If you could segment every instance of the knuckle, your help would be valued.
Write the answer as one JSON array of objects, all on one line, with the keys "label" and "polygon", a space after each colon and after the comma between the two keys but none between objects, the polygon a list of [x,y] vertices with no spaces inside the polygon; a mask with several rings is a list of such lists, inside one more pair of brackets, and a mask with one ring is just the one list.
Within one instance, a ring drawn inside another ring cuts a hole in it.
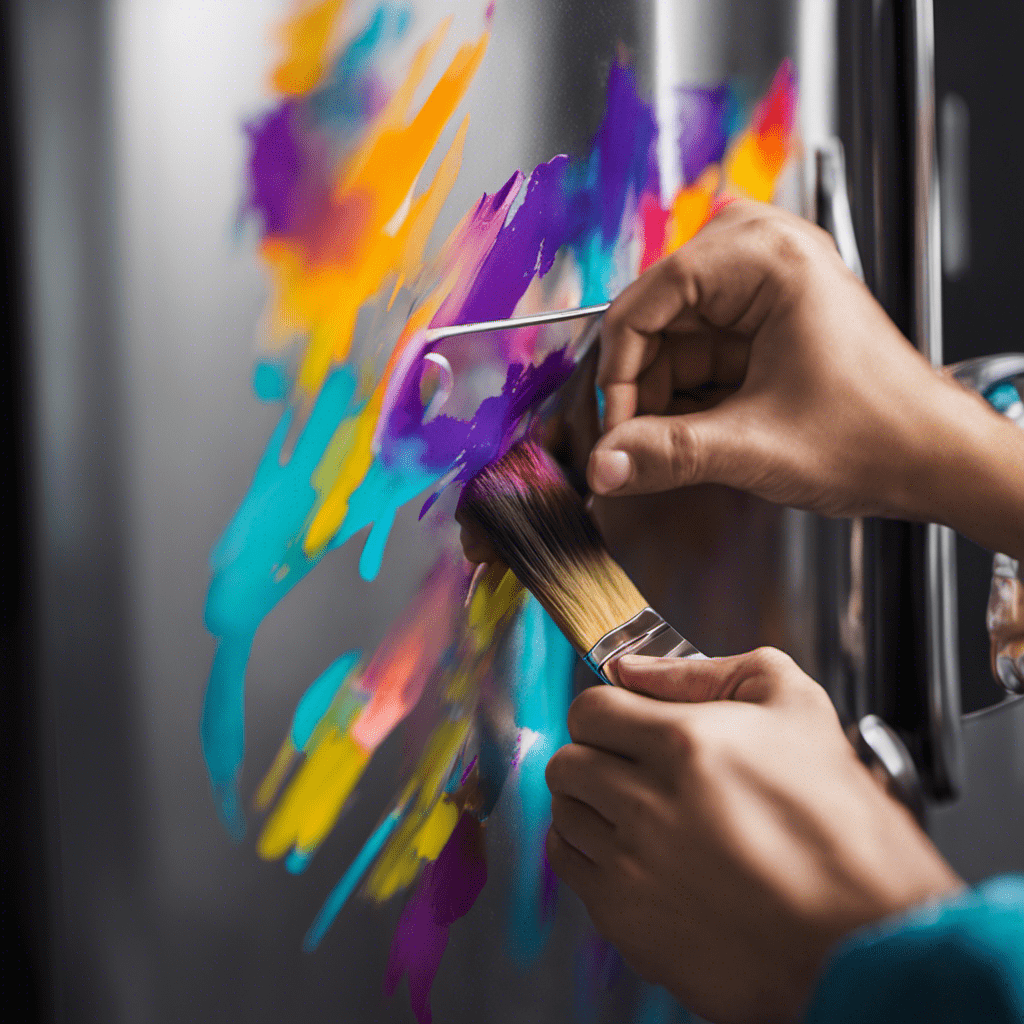
[{"label": "knuckle", "polygon": [[563,787],[566,776],[566,766],[567,758],[564,752],[566,748],[562,748],[550,758],[545,769],[545,779],[549,789],[554,793]]},{"label": "knuckle", "polygon": [[814,236],[799,223],[788,218],[763,214],[746,221],[745,228],[754,244],[763,250],[773,265],[790,274],[800,274],[814,258]]},{"label": "knuckle", "polygon": [[656,740],[671,760],[679,760],[689,758],[693,753],[698,739],[692,726],[686,719],[666,719],[655,726]]},{"label": "knuckle", "polygon": [[683,485],[699,479],[705,461],[698,437],[689,421],[684,417],[676,417],[669,422],[666,434],[666,442],[668,449],[665,455],[673,482],[678,485]]},{"label": "knuckle", "polygon": [[776,675],[787,673],[796,667],[792,657],[775,647],[762,647],[750,652],[748,668],[754,672],[769,675]]},{"label": "knuckle", "polygon": [[834,704],[824,687],[803,672],[799,672],[793,682],[795,691],[805,707],[813,713],[826,715],[832,717],[837,715]]},{"label": "knuckle", "polygon": [[567,723],[570,736],[575,740],[579,734],[593,718],[601,704],[600,687],[594,686],[585,690],[576,697],[570,705],[567,717]]}]

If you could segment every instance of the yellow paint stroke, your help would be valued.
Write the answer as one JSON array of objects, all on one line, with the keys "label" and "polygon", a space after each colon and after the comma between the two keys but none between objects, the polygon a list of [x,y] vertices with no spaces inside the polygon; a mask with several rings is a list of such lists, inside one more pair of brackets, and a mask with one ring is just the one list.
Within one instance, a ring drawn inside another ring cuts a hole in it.
[{"label": "yellow paint stroke", "polygon": [[419,858],[429,862],[437,859],[454,829],[460,813],[456,804],[446,796],[442,796],[421,826],[413,840],[413,845]]},{"label": "yellow paint stroke", "polygon": [[287,96],[297,96],[309,92],[321,82],[327,70],[327,55],[333,29],[337,18],[345,4],[345,0],[324,0],[288,21],[281,27],[280,34],[286,48],[286,53],[271,75],[271,84],[274,89]]},{"label": "yellow paint stroke", "polygon": [[705,170],[691,186],[681,188],[674,199],[666,232],[663,253],[674,252],[697,234],[710,215],[720,176],[717,167],[711,166]]},{"label": "yellow paint stroke", "polygon": [[[460,720],[441,723],[431,736],[414,773],[411,784],[419,789],[415,805],[382,852],[368,877],[365,888],[367,895],[378,901],[384,901],[410,884],[415,878],[423,860],[436,859],[455,825],[458,816],[446,808],[438,812],[436,804],[446,802],[438,799],[452,766],[463,746],[469,729],[469,718],[465,717]],[[436,850],[433,857],[426,856]]]},{"label": "yellow paint stroke", "polygon": [[265,826],[257,844],[257,851],[264,859],[276,859],[286,854],[293,845],[305,851],[315,847],[326,836],[365,769],[370,757],[350,736],[332,728],[315,749],[291,782]]},{"label": "yellow paint stroke", "polygon": [[262,813],[268,808],[275,798],[283,781],[291,767],[297,752],[289,735],[282,744],[269,770],[257,790],[254,797],[254,807],[256,811]]},{"label": "yellow paint stroke", "polygon": [[[495,586],[486,577],[478,587],[469,608],[468,619],[469,630],[478,651],[489,649],[492,645],[497,628],[517,611],[523,599],[525,591],[510,569],[500,575]],[[497,570],[490,569],[488,577]]]},{"label": "yellow paint stroke", "polygon": [[[347,421],[340,426],[313,475],[314,486],[323,496],[310,524],[303,542],[303,551],[311,557],[329,543],[344,521],[351,496],[364,479],[373,461],[372,443],[390,376],[402,353],[412,337],[428,325],[445,297],[439,289],[420,305],[409,318],[393,351],[381,380],[365,406],[353,421]],[[348,450],[343,461],[335,461],[334,443],[340,431],[346,432],[346,440],[337,442]],[[328,481],[333,469],[333,482]]]},{"label": "yellow paint stroke", "polygon": [[778,129],[759,134],[749,127],[740,136],[726,160],[725,175],[730,191],[763,202],[770,202],[774,195],[777,180],[788,158],[791,142],[790,137]]},{"label": "yellow paint stroke", "polygon": [[458,175],[468,124],[464,119],[428,188],[419,197],[412,198],[421,172],[478,69],[490,39],[486,30],[476,42],[463,44],[414,116],[408,119],[409,106],[447,31],[446,22],[420,48],[404,81],[375,120],[365,140],[339,168],[332,187],[331,202],[335,210],[359,210],[345,239],[345,255],[313,259],[304,240],[267,236],[260,251],[274,282],[274,310],[267,320],[272,346],[298,331],[310,332],[296,384],[300,404],[310,404],[334,362],[344,360],[349,353],[359,309],[391,279],[410,280],[418,274],[429,235]]}]

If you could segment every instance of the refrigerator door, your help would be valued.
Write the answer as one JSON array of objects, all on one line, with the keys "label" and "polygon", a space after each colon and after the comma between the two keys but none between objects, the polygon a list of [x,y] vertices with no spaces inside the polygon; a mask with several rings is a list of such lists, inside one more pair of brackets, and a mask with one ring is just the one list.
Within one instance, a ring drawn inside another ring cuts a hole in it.
[{"label": "refrigerator door", "polygon": [[[37,915],[45,925],[48,1019],[64,1021],[408,1021],[408,996],[385,997],[380,989],[399,906],[351,903],[314,956],[299,950],[306,928],[381,814],[402,752],[397,744],[383,750],[357,803],[306,873],[294,877],[258,858],[251,842],[231,843],[217,820],[203,766],[197,727],[215,643],[202,624],[211,548],[244,494],[278,413],[251,393],[253,339],[267,293],[251,229],[237,224],[247,155],[242,125],[267,105],[266,76],[278,52],[273,28],[291,8],[281,0],[16,0],[11,9],[27,325],[22,341],[27,365],[31,535],[33,727],[44,791],[39,861],[47,879]],[[484,192],[557,153],[584,154],[601,117],[609,66],[623,43],[648,94],[665,107],[675,85],[740,76],[751,97],[762,93],[783,59],[794,58],[801,78],[801,134],[809,149],[834,134],[834,16],[831,2],[517,0],[497,4],[488,58],[464,105],[471,118],[464,165],[437,227],[440,238]],[[777,642],[815,669],[815,571],[807,518],[710,489],[688,496],[683,509],[657,498],[640,502],[610,525],[614,544],[652,601],[699,646],[712,654]],[[621,1019],[644,998],[668,1021],[661,995],[622,982],[597,1007],[587,1003],[591,975],[611,967],[589,949],[594,936],[579,903],[564,891],[547,948],[525,972],[508,956],[506,934],[513,825],[500,806],[488,826],[491,882],[470,915],[455,927],[433,994],[435,1017],[450,1022]],[[357,577],[358,550],[344,546],[267,618],[251,653],[247,714],[247,794],[272,759],[301,692],[342,649],[376,645],[429,564],[413,512],[399,517],[380,581],[371,587]],[[680,560],[670,574],[630,537],[641,514],[653,529],[683,522]],[[411,6],[416,27],[454,15],[453,41],[479,30],[477,4],[423,0]],[[803,210],[804,180],[794,173],[782,198]],[[373,5],[352,0],[351,16],[366,18]]]}]

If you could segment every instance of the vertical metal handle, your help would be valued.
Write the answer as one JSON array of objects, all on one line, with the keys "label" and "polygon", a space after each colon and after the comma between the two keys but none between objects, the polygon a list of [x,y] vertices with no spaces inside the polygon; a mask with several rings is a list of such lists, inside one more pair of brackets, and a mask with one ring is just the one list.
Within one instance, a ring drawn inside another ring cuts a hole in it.
[{"label": "vertical metal handle", "polygon": [[[940,201],[936,139],[936,108],[934,82],[934,25],[932,0],[913,0],[909,28],[913,37],[909,55],[914,194],[913,211],[913,340],[917,348],[938,367],[942,362]],[[950,529],[929,523],[925,532],[925,612],[927,635],[927,706],[929,737],[923,754],[930,761],[928,774],[936,795],[956,796],[962,787],[963,766],[957,621],[955,537]]]},{"label": "vertical metal handle", "polygon": [[[847,733],[859,756],[893,796],[903,802],[918,821],[924,823],[924,802],[920,775],[909,751],[896,732],[877,714],[866,714],[858,718]],[[817,223],[831,234],[844,263],[863,280],[863,269],[854,229],[847,188],[844,151],[840,139],[831,139],[815,152],[815,215]],[[858,648],[847,652],[856,664],[857,671],[863,672],[865,656],[862,622],[855,625],[848,621],[850,598],[855,598],[858,608],[862,607],[863,595],[852,590],[834,609],[853,635],[846,639]],[[843,529],[841,548],[844,555],[863,558],[853,537],[862,537],[862,520],[847,523]],[[855,585],[863,587],[862,580]]]}]

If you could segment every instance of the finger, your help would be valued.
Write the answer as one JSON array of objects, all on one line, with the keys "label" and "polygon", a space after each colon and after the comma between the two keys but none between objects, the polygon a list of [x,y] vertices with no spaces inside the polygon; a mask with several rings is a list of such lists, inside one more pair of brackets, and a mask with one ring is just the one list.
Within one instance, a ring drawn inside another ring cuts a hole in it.
[{"label": "finger", "polygon": [[[465,558],[472,563],[483,563],[490,564],[498,561],[499,557],[487,539],[480,534],[468,528],[465,524],[461,524],[460,539]],[[458,519],[458,512],[455,517]]]},{"label": "finger", "polygon": [[785,264],[798,258],[795,254],[817,246],[812,231],[799,218],[759,204],[737,202],[722,212],[680,250],[660,261],[622,292],[606,313],[602,327],[598,380],[608,399],[606,426],[613,429],[635,413],[637,405],[637,381],[663,344],[662,332],[720,328],[751,338],[774,306],[785,277]]},{"label": "finger", "polygon": [[[624,688],[613,686],[596,686],[582,692],[570,706],[568,717],[569,731],[574,743],[592,747],[609,754],[628,759],[638,766],[647,762],[651,751],[661,748],[666,726],[670,722],[671,712],[667,704]],[[614,808],[607,813],[615,815]]]},{"label": "finger", "polygon": [[558,409],[552,418],[546,446],[562,467],[575,490],[586,489],[585,472],[589,454],[601,434],[596,397],[596,380],[597,351],[594,347],[575,369],[568,382],[558,392]]},{"label": "finger", "polygon": [[585,901],[594,890],[600,877],[600,870],[596,864],[588,859],[564,839],[552,826],[548,831],[545,850],[548,862],[554,873]]},{"label": "finger", "polygon": [[552,798],[552,826],[562,839],[594,864],[607,863],[615,843],[614,827],[590,806],[569,796],[554,794]]},{"label": "finger", "polygon": [[642,786],[635,765],[621,756],[580,743],[571,743],[560,748],[549,760],[545,775],[548,786],[553,795],[570,797],[586,804],[613,825],[622,819],[624,810],[632,804],[632,797]]},{"label": "finger", "polygon": [[687,390],[712,384],[738,387],[746,376],[751,344],[749,339],[732,331],[717,329],[671,333],[667,335],[665,348],[671,358],[673,390]]},{"label": "finger", "polygon": [[728,700],[762,704],[770,703],[787,693],[803,675],[789,656],[774,648],[761,648],[754,651],[729,657],[702,659],[691,658],[679,659],[624,655],[615,665],[620,685],[632,691],[664,701],[685,702],[689,703]]},{"label": "finger", "polygon": [[715,331],[701,335],[690,332],[669,337],[659,350],[652,362],[641,374],[637,382],[638,403],[636,413],[640,415],[670,413],[677,399],[681,397],[702,402],[707,406],[712,395],[720,398],[729,394],[742,384],[745,377],[750,351],[750,342],[730,332]]},{"label": "finger", "polygon": [[677,487],[707,482],[723,483],[737,486],[751,473],[751,433],[741,412],[743,399],[738,395],[724,400],[712,409],[680,416],[641,416],[621,424],[602,438],[591,454],[588,470],[588,482],[596,494],[635,494],[669,490]]}]

